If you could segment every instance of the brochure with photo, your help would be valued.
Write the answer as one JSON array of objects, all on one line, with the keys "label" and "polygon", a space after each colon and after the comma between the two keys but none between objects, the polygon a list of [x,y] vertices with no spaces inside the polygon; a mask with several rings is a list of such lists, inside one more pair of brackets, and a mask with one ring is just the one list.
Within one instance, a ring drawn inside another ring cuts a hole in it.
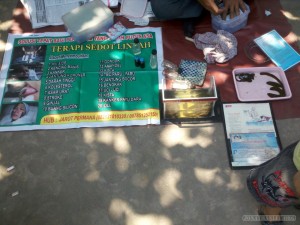
[{"label": "brochure with photo", "polygon": [[260,103],[223,103],[222,107],[226,136],[226,141],[231,168],[248,168],[257,166],[276,156],[280,152],[281,146],[280,141],[276,127],[275,121],[272,114],[270,103],[266,102]]},{"label": "brochure with photo", "polygon": [[300,57],[299,53],[294,50],[283,38],[276,30],[273,30],[255,39],[254,40],[254,41],[262,50],[277,66],[282,68],[285,71],[300,62]]}]

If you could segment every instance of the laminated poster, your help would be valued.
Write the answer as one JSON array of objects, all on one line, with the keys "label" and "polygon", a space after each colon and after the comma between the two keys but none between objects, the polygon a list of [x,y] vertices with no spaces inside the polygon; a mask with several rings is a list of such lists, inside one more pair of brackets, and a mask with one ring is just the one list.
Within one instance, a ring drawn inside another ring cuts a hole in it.
[{"label": "laminated poster", "polygon": [[[162,76],[160,63],[156,69],[151,69],[149,62],[152,49],[157,49],[158,62],[162,61],[163,57],[162,41],[160,28],[131,28],[116,41],[112,41],[104,34],[98,35],[84,43],[78,45],[68,33],[52,33],[9,35],[1,70],[0,81],[0,131],[9,131],[43,129],[60,129],[84,127],[97,127],[160,124],[159,101],[159,90]],[[142,52],[140,56],[144,58],[146,63],[145,68],[136,67],[131,49],[133,41],[136,36],[140,40]]]},{"label": "laminated poster", "polygon": [[300,61],[300,57],[299,53],[294,50],[280,35],[276,30],[273,30],[253,40],[255,41],[255,42],[264,52],[277,66],[282,68],[285,71],[290,68],[299,63]]},{"label": "laminated poster", "polygon": [[278,136],[275,122],[273,119],[271,108],[269,103],[224,103],[223,106],[224,119],[226,135],[226,139],[230,161],[232,168],[245,168],[257,166],[276,156],[280,151],[280,141]]}]

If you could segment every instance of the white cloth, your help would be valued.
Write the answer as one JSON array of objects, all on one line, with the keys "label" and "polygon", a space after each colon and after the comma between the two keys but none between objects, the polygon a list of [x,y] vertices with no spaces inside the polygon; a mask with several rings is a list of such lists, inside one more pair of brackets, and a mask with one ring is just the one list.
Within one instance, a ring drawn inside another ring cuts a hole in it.
[{"label": "white cloth", "polygon": [[217,34],[210,32],[209,32],[202,34],[195,34],[194,39],[194,41],[196,48],[203,50],[205,60],[209,63],[224,63],[231,59],[236,55],[237,55],[237,40],[234,35],[226,31],[222,30],[217,30]]}]

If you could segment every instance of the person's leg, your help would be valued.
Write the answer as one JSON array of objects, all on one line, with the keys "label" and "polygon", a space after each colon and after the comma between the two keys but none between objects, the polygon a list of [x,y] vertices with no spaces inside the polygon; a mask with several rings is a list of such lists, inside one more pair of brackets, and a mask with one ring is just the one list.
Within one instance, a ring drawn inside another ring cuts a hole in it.
[{"label": "person's leg", "polygon": [[202,5],[196,0],[151,0],[151,4],[152,10],[155,16],[159,19],[171,20],[172,19],[183,19],[183,25],[184,35],[191,38],[193,36],[194,32],[194,28],[195,24],[202,13],[203,9]]},{"label": "person's leg", "polygon": [[197,0],[151,0],[151,4],[152,10],[155,16],[159,19],[163,19],[167,20],[176,19],[191,18],[200,16],[203,10],[203,8],[200,3],[197,2]]}]

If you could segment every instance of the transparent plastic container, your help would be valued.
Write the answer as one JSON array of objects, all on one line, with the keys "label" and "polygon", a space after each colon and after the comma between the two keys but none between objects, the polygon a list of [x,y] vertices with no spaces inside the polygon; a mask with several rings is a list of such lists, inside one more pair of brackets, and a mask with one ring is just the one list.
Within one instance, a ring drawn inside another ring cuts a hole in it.
[{"label": "transparent plastic container", "polygon": [[180,120],[200,118],[206,117],[210,117],[214,115],[213,109],[218,97],[215,80],[213,76],[209,76],[211,77],[207,77],[206,81],[203,87],[199,88],[191,89],[176,89],[167,87],[167,80],[163,79],[162,81],[163,85],[162,95],[163,105],[163,119],[173,119]]},{"label": "transparent plastic container", "polygon": [[132,52],[134,55],[138,55],[141,54],[141,50],[140,43],[138,38],[135,38],[133,43],[132,46]]},{"label": "transparent plastic container", "polygon": [[157,50],[155,49],[153,49],[150,56],[150,66],[152,69],[156,69],[157,67]]},{"label": "transparent plastic container", "polygon": [[106,31],[113,25],[114,21],[114,14],[102,1],[98,0],[94,0],[85,4],[74,9],[62,16],[63,21],[68,33],[70,33],[73,38],[79,43],[85,42],[96,35]]},{"label": "transparent plastic container", "polygon": [[229,18],[229,14],[226,18],[226,20],[223,20],[220,15],[215,15],[211,14],[212,24],[212,28],[217,31],[218,30],[224,30],[228,32],[233,33],[243,28],[247,25],[248,17],[250,10],[249,6],[246,4],[245,4],[247,9],[246,10],[245,12],[240,11],[240,15],[235,17],[231,19]]}]

